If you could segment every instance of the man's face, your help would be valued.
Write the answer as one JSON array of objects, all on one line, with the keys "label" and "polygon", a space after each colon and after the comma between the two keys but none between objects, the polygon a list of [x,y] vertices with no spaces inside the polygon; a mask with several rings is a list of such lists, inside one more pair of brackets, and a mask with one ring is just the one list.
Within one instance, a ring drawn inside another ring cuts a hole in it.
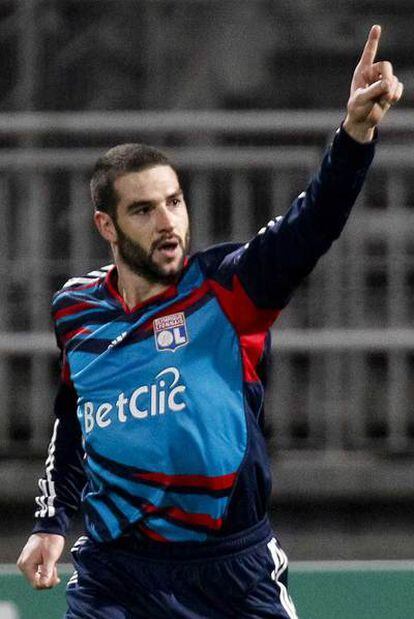
[{"label": "man's face", "polygon": [[154,283],[174,283],[182,270],[189,243],[189,224],[186,206],[176,173],[169,165],[160,165],[137,172],[130,172],[116,179],[114,183],[114,188],[119,198],[116,208],[114,223],[117,235],[116,243],[120,257],[132,271]]}]

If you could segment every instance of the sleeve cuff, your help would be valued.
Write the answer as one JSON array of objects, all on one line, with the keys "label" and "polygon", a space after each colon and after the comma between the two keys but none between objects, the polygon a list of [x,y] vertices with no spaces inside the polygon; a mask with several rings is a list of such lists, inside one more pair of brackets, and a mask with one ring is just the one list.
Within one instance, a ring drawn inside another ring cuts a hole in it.
[{"label": "sleeve cuff", "polygon": [[332,146],[332,156],[334,160],[339,160],[350,168],[357,169],[363,169],[368,168],[374,156],[376,143],[378,138],[378,131],[375,127],[374,134],[374,139],[366,143],[360,143],[353,139],[345,130],[341,124],[336,132]]},{"label": "sleeve cuff", "polygon": [[37,518],[31,533],[41,533],[56,534],[61,535],[65,537],[69,529],[70,525],[70,521],[68,517],[64,514],[60,514],[53,517]]}]

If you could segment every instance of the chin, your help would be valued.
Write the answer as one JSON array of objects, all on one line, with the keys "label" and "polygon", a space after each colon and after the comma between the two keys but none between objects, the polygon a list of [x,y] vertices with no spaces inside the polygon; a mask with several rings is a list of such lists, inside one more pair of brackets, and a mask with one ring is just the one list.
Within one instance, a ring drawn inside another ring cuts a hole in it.
[{"label": "chin", "polygon": [[159,265],[159,269],[162,274],[167,277],[171,277],[179,275],[182,272],[184,264],[184,260],[183,258],[178,261],[174,261],[174,262],[169,264]]},{"label": "chin", "polygon": [[168,278],[168,277],[172,278],[177,277],[181,274],[182,270],[182,266],[178,265],[178,266],[171,268],[166,268],[161,270],[163,276]]}]

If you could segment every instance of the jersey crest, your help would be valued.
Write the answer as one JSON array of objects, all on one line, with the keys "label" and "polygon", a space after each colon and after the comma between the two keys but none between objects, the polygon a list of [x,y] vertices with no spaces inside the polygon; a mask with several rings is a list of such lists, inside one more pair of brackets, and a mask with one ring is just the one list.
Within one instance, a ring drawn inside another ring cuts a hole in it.
[{"label": "jersey crest", "polygon": [[170,351],[174,352],[178,348],[185,345],[189,342],[188,338],[185,315],[183,311],[177,313],[155,319],[153,323],[154,334],[156,347],[158,351]]}]

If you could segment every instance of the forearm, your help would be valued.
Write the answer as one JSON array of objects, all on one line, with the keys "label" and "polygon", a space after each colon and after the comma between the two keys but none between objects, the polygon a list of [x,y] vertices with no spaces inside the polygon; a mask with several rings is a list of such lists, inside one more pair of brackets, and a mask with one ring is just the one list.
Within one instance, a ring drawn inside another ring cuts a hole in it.
[{"label": "forearm", "polygon": [[62,384],[59,389],[55,404],[56,420],[48,452],[45,469],[45,474],[39,481],[39,487],[42,493],[36,498],[37,508],[35,515],[35,523],[34,532],[46,532],[64,535],[68,528],[73,514],[79,509],[81,493],[85,484],[85,475],[83,467],[83,452],[80,428],[76,416],[76,394],[70,386]]},{"label": "forearm", "polygon": [[[336,134],[332,146],[325,156],[319,172],[313,179],[303,197],[303,202],[301,206],[301,214],[297,221],[300,235],[308,235],[308,241],[316,245],[314,250],[318,253],[318,242],[326,237],[327,242],[331,242],[339,236],[345,224],[361,190],[368,170],[374,156],[375,140],[365,143],[360,143],[353,139],[342,127]],[[311,231],[307,227],[307,223],[311,223]],[[321,247],[322,253],[327,250]]]}]

